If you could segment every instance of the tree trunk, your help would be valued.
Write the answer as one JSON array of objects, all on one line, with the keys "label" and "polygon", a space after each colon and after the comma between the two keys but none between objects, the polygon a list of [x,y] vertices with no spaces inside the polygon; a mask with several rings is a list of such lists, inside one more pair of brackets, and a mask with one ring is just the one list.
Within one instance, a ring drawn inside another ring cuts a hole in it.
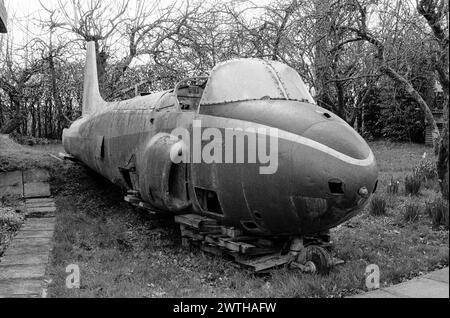
[{"label": "tree trunk", "polygon": [[432,112],[429,106],[421,96],[414,88],[409,81],[408,81],[393,69],[386,65],[381,66],[381,70],[395,82],[405,89],[408,94],[416,101],[423,112],[425,117],[426,122],[432,127],[432,137],[436,156],[437,155],[439,146],[440,138],[440,133],[436,122]]},{"label": "tree trunk", "polygon": [[20,96],[16,93],[13,93],[9,94],[11,102],[15,111],[15,113],[13,117],[7,122],[1,130],[2,135],[3,134],[9,134],[17,130],[21,126],[23,118],[22,119],[21,109],[21,105]]}]

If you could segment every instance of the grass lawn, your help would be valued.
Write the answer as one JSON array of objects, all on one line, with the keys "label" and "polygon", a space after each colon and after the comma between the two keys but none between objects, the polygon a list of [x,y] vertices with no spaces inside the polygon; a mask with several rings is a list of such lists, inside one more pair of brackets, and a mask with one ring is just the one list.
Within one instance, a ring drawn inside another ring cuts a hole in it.
[{"label": "grass lawn", "polygon": [[[54,249],[49,270],[52,281],[49,290],[49,297],[342,297],[365,291],[365,267],[370,264],[377,264],[380,268],[382,285],[387,286],[448,265],[449,253],[448,230],[432,228],[430,218],[423,212],[415,223],[404,221],[403,216],[406,204],[412,201],[422,206],[437,196],[437,185],[432,182],[427,183],[418,196],[411,198],[405,194],[402,184],[398,195],[386,195],[386,188],[391,176],[402,180],[421,159],[424,152],[431,153],[432,149],[422,145],[375,142],[370,144],[374,151],[381,171],[378,192],[387,199],[387,215],[378,217],[371,216],[367,210],[331,232],[336,256],[344,260],[345,264],[338,266],[327,276],[309,275],[297,271],[281,269],[275,270],[269,275],[259,276],[235,267],[232,263],[221,258],[204,255],[200,250],[182,248],[180,232],[171,219],[163,220],[152,219],[123,202],[120,190],[88,169],[71,163],[45,162],[44,167],[50,165],[52,191],[58,207]],[[81,272],[81,287],[78,291],[65,289],[66,266],[70,264],[78,264]],[[31,164],[41,164],[33,160]],[[8,162],[8,167],[15,166]]]}]

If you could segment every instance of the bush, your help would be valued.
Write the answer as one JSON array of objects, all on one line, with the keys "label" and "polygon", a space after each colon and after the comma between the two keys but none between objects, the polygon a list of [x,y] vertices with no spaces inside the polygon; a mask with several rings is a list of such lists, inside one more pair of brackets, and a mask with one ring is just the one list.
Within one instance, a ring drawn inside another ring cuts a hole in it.
[{"label": "bush", "polygon": [[413,203],[407,203],[405,207],[404,217],[404,221],[409,223],[413,223],[417,221],[418,221],[420,213],[421,210],[420,205]]},{"label": "bush", "polygon": [[[429,159],[422,159],[417,166],[413,169],[413,173],[419,177],[422,181],[433,180],[437,178],[437,173],[436,164],[433,160]],[[424,157],[426,157],[426,154],[424,154]]]},{"label": "bush", "polygon": [[371,201],[370,203],[370,207],[369,212],[372,216],[382,216],[386,215],[387,207],[386,209],[387,205],[385,198],[384,198],[380,196],[374,196]]},{"label": "bush", "polygon": [[394,180],[393,176],[392,178],[391,176],[390,182],[388,184],[387,189],[387,193],[390,194],[397,194],[399,189],[400,182],[398,180]]},{"label": "bush", "polygon": [[422,180],[421,177],[416,174],[413,173],[412,175],[409,175],[405,177],[405,190],[406,194],[415,195],[417,195],[419,192],[422,184]]},{"label": "bush", "polygon": [[439,198],[435,200],[426,204],[426,209],[425,211],[427,215],[431,218],[433,228],[437,228],[442,225],[447,229],[449,228],[449,206],[447,201],[441,198]]},{"label": "bush", "polygon": [[16,231],[18,230],[23,222],[23,218],[20,214],[16,213],[14,209],[5,207],[0,207],[0,228],[6,228],[7,230]]}]

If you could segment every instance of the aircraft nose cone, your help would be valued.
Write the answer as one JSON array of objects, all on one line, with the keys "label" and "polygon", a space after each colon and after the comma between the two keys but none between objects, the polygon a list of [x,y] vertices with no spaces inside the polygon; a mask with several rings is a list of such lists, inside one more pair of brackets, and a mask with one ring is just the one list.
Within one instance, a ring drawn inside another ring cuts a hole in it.
[{"label": "aircraft nose cone", "polygon": [[303,136],[325,145],[331,148],[355,159],[362,160],[367,158],[370,153],[370,149],[365,141],[349,125],[343,122],[329,121],[324,122],[320,122],[312,126],[304,132]]}]

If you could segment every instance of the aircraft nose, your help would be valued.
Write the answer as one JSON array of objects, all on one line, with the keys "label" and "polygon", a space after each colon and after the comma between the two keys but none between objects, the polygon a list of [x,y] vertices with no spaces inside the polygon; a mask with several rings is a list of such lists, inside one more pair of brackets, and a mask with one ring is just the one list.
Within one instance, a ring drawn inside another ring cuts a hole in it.
[{"label": "aircraft nose", "polygon": [[321,122],[313,125],[303,133],[303,136],[329,147],[352,158],[360,160],[366,159],[370,153],[370,149],[365,141],[346,123],[333,121]]}]

